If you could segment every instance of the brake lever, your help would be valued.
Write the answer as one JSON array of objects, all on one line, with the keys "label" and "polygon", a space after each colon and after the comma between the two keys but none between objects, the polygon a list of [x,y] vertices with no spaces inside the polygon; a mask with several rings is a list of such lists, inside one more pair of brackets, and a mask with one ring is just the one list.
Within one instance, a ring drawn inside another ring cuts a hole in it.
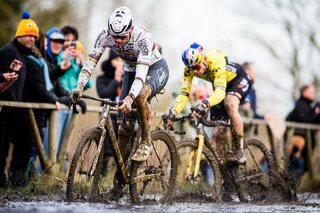
[{"label": "brake lever", "polygon": [[77,110],[76,103],[72,103],[73,111],[74,114],[79,114],[79,111]]}]

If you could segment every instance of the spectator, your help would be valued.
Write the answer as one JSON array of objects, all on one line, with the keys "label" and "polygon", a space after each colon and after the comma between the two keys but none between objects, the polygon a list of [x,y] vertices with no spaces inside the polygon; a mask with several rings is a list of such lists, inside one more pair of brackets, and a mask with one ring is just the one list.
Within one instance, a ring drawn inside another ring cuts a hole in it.
[{"label": "spectator", "polygon": [[[23,101],[30,102],[42,102],[55,104],[57,110],[60,110],[61,106],[56,95],[53,91],[53,86],[51,81],[49,77],[49,72],[47,64],[43,57],[45,54],[45,50],[44,46],[45,40],[45,35],[40,32],[40,38],[35,42],[35,46],[33,49],[33,54],[28,56],[26,62],[27,70],[27,74],[25,86],[23,96]],[[51,110],[39,109],[33,109],[34,113],[37,124],[42,141],[44,140],[44,136]],[[31,156],[29,162],[29,177],[35,174],[36,170],[35,164],[37,153],[35,147],[32,147]],[[32,136],[31,132],[26,133],[29,137],[25,138],[25,140],[30,138],[33,142],[35,140]],[[29,125],[28,123],[25,125]]]},{"label": "spectator", "polygon": [[[69,92],[76,88],[78,76],[82,67],[84,63],[84,50],[82,45],[78,40],[78,33],[77,29],[71,26],[66,26],[61,29],[61,31],[64,36],[64,51],[59,54],[58,59],[58,63],[62,62],[64,60],[70,60],[70,67],[59,79],[59,81],[64,89],[65,89]],[[86,89],[90,88],[92,84],[92,81],[90,81],[86,84],[85,89]]]},{"label": "spectator", "polygon": [[[39,37],[39,29],[35,22],[30,18],[30,14],[25,11],[22,15],[23,20],[19,23],[14,40],[4,46],[0,50],[0,73],[8,72],[10,68],[10,64],[16,59],[20,61],[22,65],[18,73],[18,77],[12,84],[10,88],[0,94],[0,100],[13,101],[21,101],[22,98],[26,75],[26,64],[24,56],[25,56],[31,53],[31,48],[34,44],[35,40]],[[16,177],[22,177],[25,171],[19,170],[24,166],[20,164],[28,163],[28,156],[29,150],[25,149],[26,144],[22,143],[15,143],[15,139],[14,136],[19,135],[20,127],[19,125],[26,122],[27,115],[25,109],[14,108],[10,107],[2,107],[0,114],[0,187],[4,187],[8,186],[8,181],[5,172],[7,154],[8,156],[9,143],[14,142],[13,158],[11,163],[10,172],[11,170],[10,179],[17,179]]]},{"label": "spectator", "polygon": [[[70,65],[70,60],[67,60],[61,61],[58,66],[58,57],[62,50],[64,42],[64,37],[60,30],[56,27],[52,27],[47,31],[46,36],[47,36],[46,43],[46,58],[49,70],[50,77],[51,81],[54,85],[57,79],[61,76],[69,69]],[[60,91],[60,96],[63,96],[64,93]],[[57,89],[55,86],[55,84],[53,89]]]},{"label": "spectator", "polygon": [[[58,101],[66,105],[69,105],[68,91],[67,91],[59,84],[58,79],[61,76],[68,70],[70,66],[70,60],[66,60],[62,61],[58,66],[58,56],[62,50],[64,41],[64,37],[63,35],[58,28],[54,27],[52,27],[47,31],[46,36],[47,37],[46,42],[46,62],[48,66],[48,69],[51,82],[52,82],[53,88],[54,93],[59,97]],[[43,144],[44,142],[44,147],[47,151],[48,148],[47,146],[48,144],[48,127],[46,127],[44,137]],[[58,143],[59,141],[55,142]]]},{"label": "spectator", "polygon": [[[243,103],[242,104],[241,108],[243,111],[247,116],[248,117],[252,117],[258,119],[264,119],[264,116],[261,115],[257,113],[256,94],[256,92],[253,84],[250,90]],[[246,62],[242,64],[242,66],[252,81],[254,82],[256,74],[256,69],[253,63],[247,62]]]},{"label": "spectator", "polygon": [[[316,99],[316,90],[314,85],[303,85],[300,90],[300,96],[298,100],[295,105],[294,109],[289,113],[286,119],[288,121],[305,123],[318,124],[320,123],[320,107],[316,105],[314,108],[314,103]],[[299,162],[304,162],[307,157],[306,149],[304,149],[305,139],[306,135],[304,129],[296,129],[292,138],[291,137],[291,142],[293,149],[289,150],[291,155],[302,152],[301,157],[303,160]],[[312,149],[315,145],[315,132],[312,132]],[[303,145],[299,146],[295,146],[298,142]],[[295,162],[291,161],[290,163],[292,164]],[[305,164],[304,167],[305,169]]]},{"label": "spectator", "polygon": [[22,62],[16,59],[15,58],[11,64],[10,63],[9,70],[11,72],[0,73],[0,93],[5,91],[6,90],[16,81],[18,77],[18,73],[22,65]]},{"label": "spectator", "polygon": [[292,139],[292,143],[290,149],[289,147],[290,152],[289,157],[289,163],[290,161],[289,167],[293,173],[295,178],[298,179],[300,179],[303,175],[305,171],[305,159],[302,155],[302,150],[304,149],[305,143],[304,139],[301,137],[296,137]]},{"label": "spectator", "polygon": [[[61,29],[61,33],[62,33],[64,37],[64,41],[63,50],[58,53],[57,60],[58,65],[66,61],[70,61],[70,66],[62,75],[55,84],[62,88],[69,93],[71,91],[77,87],[77,82],[78,76],[82,67],[84,63],[84,54],[83,56],[84,50],[82,44],[78,40],[79,36],[76,28],[71,26],[66,26]],[[58,148],[57,157],[59,156],[63,142],[64,142],[65,135],[71,119],[72,111],[66,110],[60,110],[58,113],[58,126],[57,131],[58,135],[57,137],[59,141],[58,144]],[[79,103],[82,109],[82,113],[86,113],[86,104],[82,99]],[[90,79],[84,88],[87,89],[91,87],[92,82]],[[67,102],[69,100],[68,97],[65,97]]]},{"label": "spectator", "polygon": [[104,98],[109,98],[114,101],[117,100],[120,94],[123,77],[124,72],[123,67],[123,62],[121,58],[114,52],[111,49],[109,53],[109,58],[102,63],[101,67],[103,74],[97,77],[97,83],[96,81],[97,90],[99,97]]},{"label": "spectator", "polygon": [[[120,95],[124,71],[123,66],[123,62],[121,58],[114,52],[111,49],[109,53],[109,58],[102,63],[101,67],[103,74],[97,77],[96,86],[99,97],[104,98],[108,98],[114,101],[118,100]],[[106,170],[109,159],[112,154],[107,137],[105,140],[105,144],[104,156],[105,156],[103,168],[103,174],[106,175]],[[111,115],[113,127],[117,133],[118,127],[116,120],[116,114]]]}]

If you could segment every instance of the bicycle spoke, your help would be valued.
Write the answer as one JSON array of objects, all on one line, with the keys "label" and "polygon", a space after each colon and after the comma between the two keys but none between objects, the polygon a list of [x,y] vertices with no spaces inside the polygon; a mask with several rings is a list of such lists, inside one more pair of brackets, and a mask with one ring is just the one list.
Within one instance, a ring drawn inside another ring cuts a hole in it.
[{"label": "bicycle spoke", "polygon": [[[173,140],[168,142],[164,140],[171,140],[171,138],[166,138],[165,135],[160,134],[159,139],[154,137],[152,139],[153,152],[152,153],[145,162],[139,164],[134,162],[131,174],[131,184],[130,189],[132,198],[134,203],[139,203],[144,201],[153,202],[164,202],[171,197],[171,193],[173,188],[168,186],[175,184],[174,183],[172,178],[175,176],[173,171],[171,168],[175,169],[176,167],[175,162],[176,161],[172,162],[172,157],[171,153],[173,148],[175,149]],[[162,135],[165,138],[161,138]]]}]

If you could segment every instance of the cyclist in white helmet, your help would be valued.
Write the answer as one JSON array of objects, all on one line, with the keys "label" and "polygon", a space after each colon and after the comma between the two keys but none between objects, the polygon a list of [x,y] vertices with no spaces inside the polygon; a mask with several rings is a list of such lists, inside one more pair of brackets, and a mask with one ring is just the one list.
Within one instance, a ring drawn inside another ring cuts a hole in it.
[{"label": "cyclist in white helmet", "polygon": [[101,31],[97,38],[93,49],[89,53],[88,58],[79,75],[77,88],[71,92],[70,97],[74,103],[78,100],[84,88],[99,60],[106,48],[110,48],[120,56],[124,61],[124,77],[120,96],[120,100],[123,100],[123,104],[119,106],[120,110],[125,113],[125,120],[128,122],[123,122],[119,128],[118,134],[119,138],[119,148],[124,159],[127,159],[129,155],[130,138],[134,129],[134,123],[136,119],[135,114],[130,113],[132,104],[136,104],[138,118],[142,129],[142,141],[132,159],[140,162],[145,161],[150,154],[152,149],[150,141],[149,126],[149,119],[151,112],[149,102],[166,84],[169,76],[169,72],[167,64],[157,49],[150,33],[145,28],[134,25],[131,10],[127,7],[119,7],[110,15],[107,27]]},{"label": "cyclist in white helmet", "polygon": [[[186,66],[184,70],[184,80],[181,86],[181,93],[177,98],[174,105],[169,112],[169,118],[167,122],[168,126],[172,125],[172,121],[184,108],[189,99],[189,93],[191,88],[193,77],[198,77],[212,83],[214,91],[210,96],[202,101],[202,103],[196,106],[193,115],[197,117],[204,117],[210,109],[210,119],[228,120],[230,118],[232,129],[232,133],[235,150],[235,154],[228,159],[228,160],[242,164],[246,163],[245,157],[243,154],[243,123],[239,113],[239,105],[248,93],[252,83],[252,81],[246,73],[240,64],[234,62],[225,54],[221,51],[217,50],[205,51],[202,46],[196,43],[194,43],[182,53],[182,61]],[[215,141],[221,142],[220,140],[214,137]],[[219,138],[219,133],[214,135]],[[214,131],[219,132],[218,127]]]}]

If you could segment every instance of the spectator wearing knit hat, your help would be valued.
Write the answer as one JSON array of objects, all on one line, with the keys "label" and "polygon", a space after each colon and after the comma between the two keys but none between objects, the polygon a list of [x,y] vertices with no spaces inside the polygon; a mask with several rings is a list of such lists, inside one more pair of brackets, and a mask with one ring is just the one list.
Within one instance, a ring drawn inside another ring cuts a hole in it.
[{"label": "spectator wearing knit hat", "polygon": [[[0,73],[10,72],[10,64],[16,59],[22,63],[17,78],[8,89],[0,94],[0,100],[13,101],[21,101],[26,77],[26,65],[24,56],[31,54],[31,49],[39,35],[39,29],[35,22],[30,18],[30,14],[25,11],[22,15],[22,19],[19,24],[14,39],[0,49]],[[17,135],[17,131],[19,128],[19,124],[26,121],[27,115],[25,109],[21,109],[8,107],[2,107],[0,114],[0,187],[6,187],[8,184],[7,178],[5,174],[6,160],[8,153],[9,143],[15,141],[14,135]],[[29,158],[25,155],[19,155],[18,151],[25,152],[25,146],[27,145],[18,143],[14,145],[12,165],[16,165],[10,168],[13,172],[13,176],[18,173],[24,173],[19,169],[23,167],[24,157]],[[15,162],[21,162],[16,164]]]}]

